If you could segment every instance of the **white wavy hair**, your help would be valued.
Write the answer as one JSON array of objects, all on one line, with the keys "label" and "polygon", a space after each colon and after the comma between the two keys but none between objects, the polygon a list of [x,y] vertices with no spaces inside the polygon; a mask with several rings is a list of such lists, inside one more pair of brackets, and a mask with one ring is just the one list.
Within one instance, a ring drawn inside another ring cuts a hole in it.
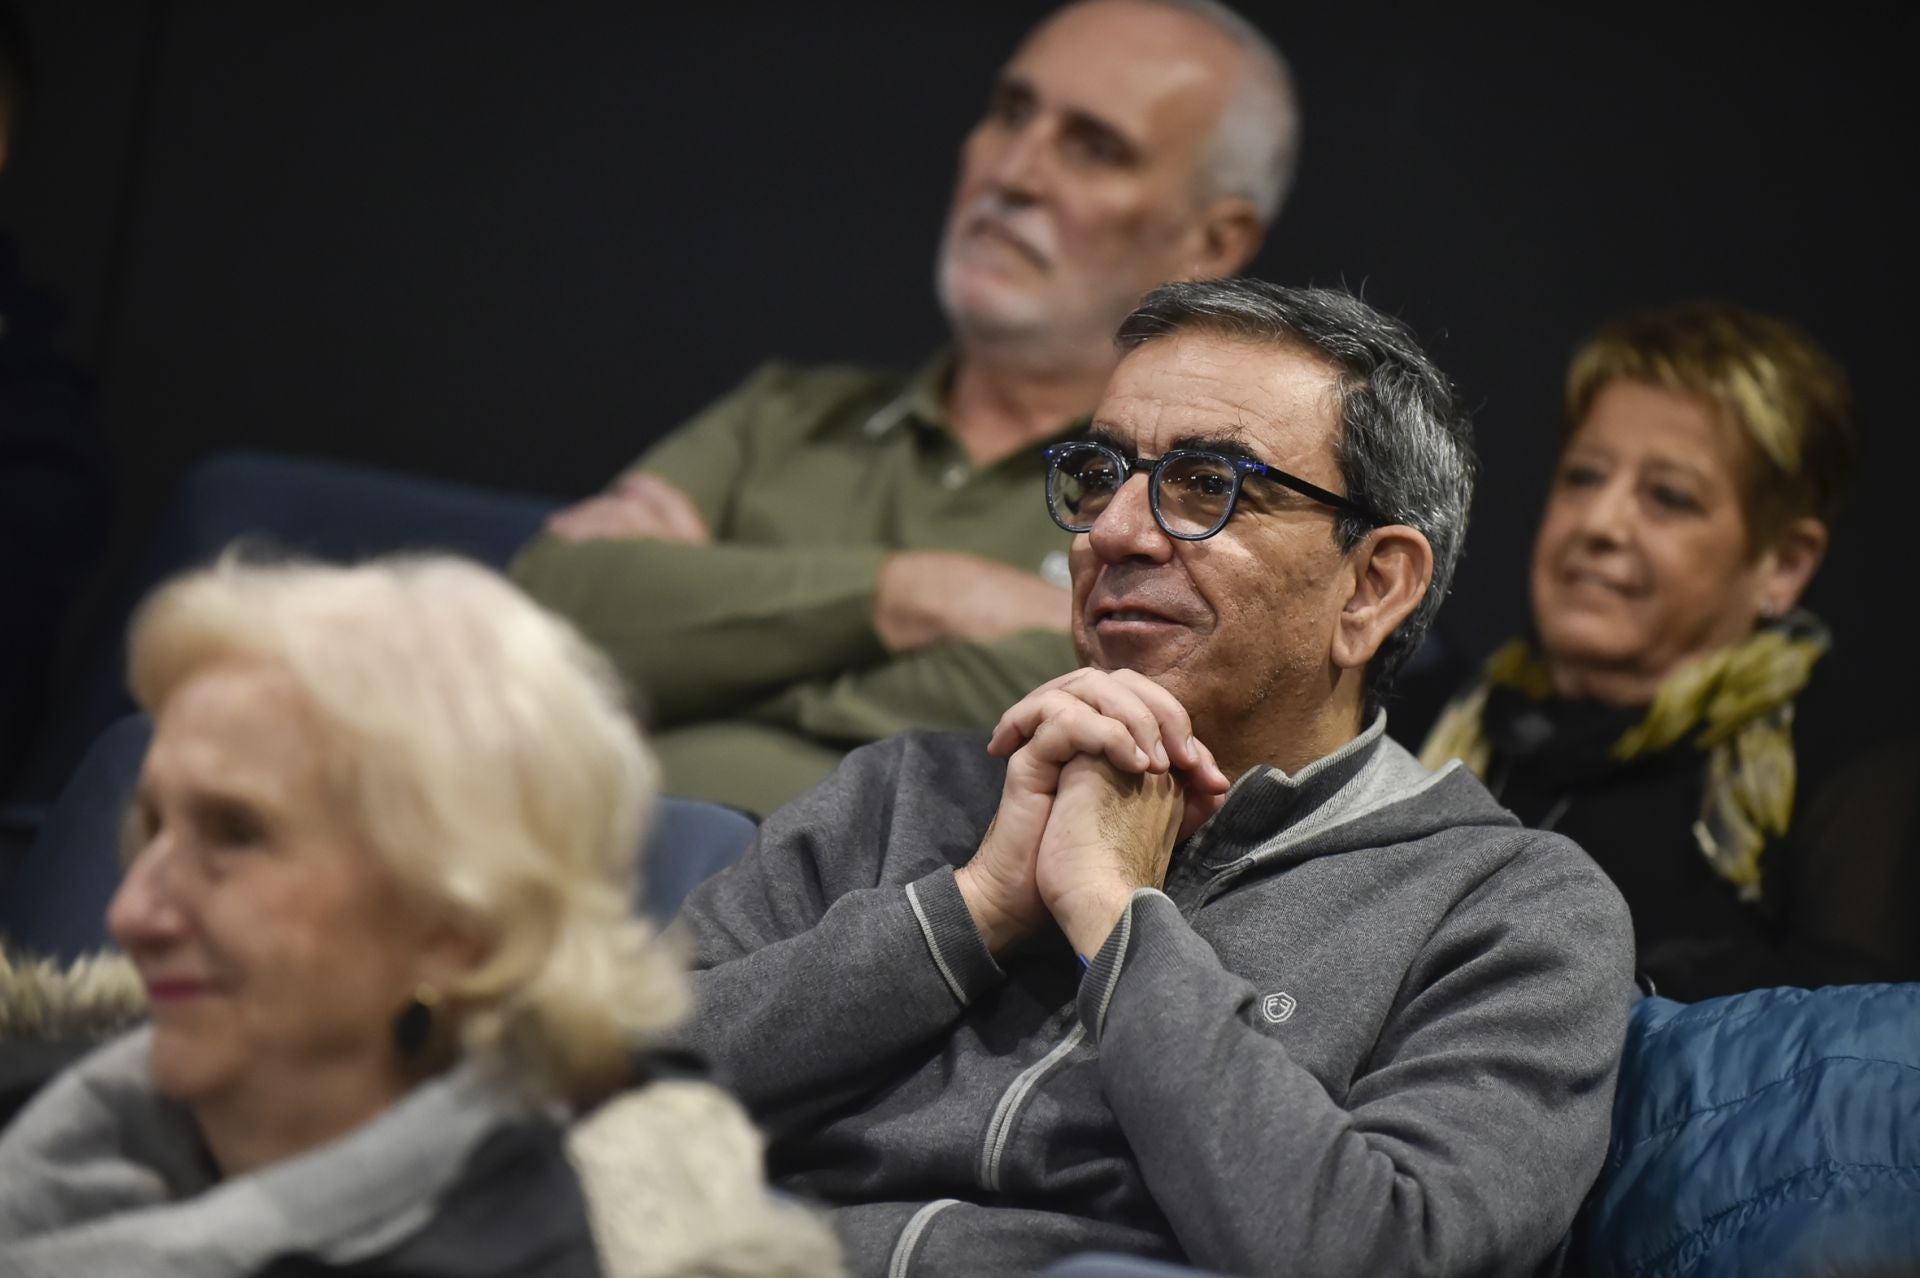
[{"label": "white wavy hair", "polygon": [[637,851],[657,790],[657,766],[639,737],[622,687],[609,662],[572,628],[487,568],[447,555],[394,556],[345,567],[298,561],[250,562],[231,549],[215,565],[166,582],[141,606],[130,636],[130,684],[139,703],[152,714],[196,672],[231,657],[266,659],[290,672],[321,723],[330,784],[364,837],[423,908],[439,910],[481,944],[481,962],[440,995],[454,1016],[461,1050],[498,1055],[530,1089],[584,1105],[620,1089],[634,1044],[678,1018],[688,999],[683,974],[631,909]]}]

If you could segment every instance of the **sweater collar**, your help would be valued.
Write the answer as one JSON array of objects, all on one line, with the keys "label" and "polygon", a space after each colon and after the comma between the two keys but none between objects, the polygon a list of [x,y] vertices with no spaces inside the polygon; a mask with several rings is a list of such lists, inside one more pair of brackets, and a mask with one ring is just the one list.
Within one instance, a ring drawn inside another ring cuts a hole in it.
[{"label": "sweater collar", "polygon": [[1339,748],[1291,774],[1275,765],[1254,765],[1235,780],[1221,809],[1193,835],[1187,846],[1188,855],[1208,865],[1224,865],[1241,859],[1255,848],[1315,814],[1356,779],[1376,755],[1384,739],[1386,718],[1383,711],[1361,732]]}]

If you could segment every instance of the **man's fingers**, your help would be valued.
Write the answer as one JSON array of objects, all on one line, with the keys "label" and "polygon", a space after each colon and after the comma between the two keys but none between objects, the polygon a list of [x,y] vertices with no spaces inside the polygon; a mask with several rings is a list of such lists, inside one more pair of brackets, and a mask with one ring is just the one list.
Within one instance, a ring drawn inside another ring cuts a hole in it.
[{"label": "man's fingers", "polygon": [[1060,688],[1056,679],[1018,701],[1002,716],[989,742],[989,753],[1010,754],[1032,738],[1040,727],[1051,718],[1082,708],[1084,704]]},{"label": "man's fingers", "polygon": [[582,512],[563,527],[555,526],[556,533],[566,539],[575,541],[616,538],[636,535],[613,512],[603,511]]},{"label": "man's fingers", "polygon": [[606,498],[593,498],[570,507],[550,517],[547,526],[553,534],[567,540],[584,540],[606,535],[609,512]]},{"label": "man's fingers", "polygon": [[1046,720],[1034,733],[1026,747],[1038,757],[1063,766],[1077,756],[1083,755],[1104,758],[1120,771],[1137,774],[1151,770],[1151,757],[1139,748],[1125,725],[1082,706],[1079,710],[1066,712]]},{"label": "man's fingers", "polygon": [[1001,718],[988,741],[989,754],[1008,758],[1053,718],[1090,712],[1119,724],[1148,761],[1143,769],[1109,752],[1116,766],[1135,772],[1144,770],[1162,774],[1178,767],[1186,785],[1208,794],[1224,794],[1233,782],[1218,765],[1208,747],[1194,736],[1188,714],[1172,693],[1133,670],[1104,671],[1084,667],[1047,682],[1009,709]]},{"label": "man's fingers", "polygon": [[1024,744],[1026,738],[1019,729],[1009,723],[1008,716],[1004,714],[996,725],[987,744],[987,752],[994,757],[1009,757]]},{"label": "man's fingers", "polygon": [[690,542],[702,542],[707,540],[709,535],[704,520],[690,501],[676,493],[673,500],[664,504],[661,510],[671,534],[679,540]]},{"label": "man's fingers", "polygon": [[[1136,684],[1106,672],[1083,668],[1048,682],[1003,714],[989,742],[989,752],[998,755],[1010,754],[1050,716],[1070,712],[1077,702],[1125,726],[1138,748],[1149,758],[1151,771],[1166,773],[1175,762],[1192,757],[1186,713],[1172,696],[1138,675]],[[1151,703],[1141,692],[1141,686],[1153,690]],[[1180,735],[1177,743],[1168,739],[1169,728]]]},{"label": "man's fingers", "polygon": [[1030,713],[1030,703],[1060,688],[1081,672],[1075,670],[1048,680],[1023,697],[1005,712],[997,723],[988,743],[988,753],[997,757],[1010,755],[1029,739],[1039,720]]},{"label": "man's fingers", "polygon": [[[1079,672],[1081,677],[1062,685],[1061,691],[1077,697],[1104,715],[1125,724],[1139,748],[1152,758],[1155,771],[1166,772],[1173,764],[1159,708],[1141,696],[1137,688],[1108,672],[1087,669]],[[1185,714],[1171,698],[1161,694],[1177,715],[1180,730],[1184,738]]]},{"label": "man's fingers", "polygon": [[1219,794],[1202,793],[1190,787],[1185,791],[1182,817],[1176,836],[1176,843],[1185,840],[1203,825],[1224,804],[1224,797]]},{"label": "man's fingers", "polygon": [[[1065,684],[1025,697],[1004,715],[989,742],[989,753],[1010,753],[1032,738],[1048,723],[1064,718],[1080,725],[1090,718],[1106,720],[1132,743],[1142,762],[1135,766],[1131,752],[1112,756],[1116,765],[1131,771],[1166,771],[1171,764],[1159,739],[1156,719],[1135,699],[1108,696],[1097,704],[1080,695],[1080,686]],[[1080,736],[1091,741],[1092,729],[1081,726]],[[1110,736],[1102,729],[1101,740]],[[1088,748],[1085,753],[1102,753]]]},{"label": "man's fingers", "polygon": [[660,504],[658,508],[665,516],[675,535],[688,542],[704,542],[710,539],[710,533],[703,516],[691,498],[679,489],[663,484]]},{"label": "man's fingers", "polygon": [[656,511],[644,501],[626,492],[616,492],[591,498],[567,508],[549,517],[547,527],[551,533],[566,540],[582,540],[628,538],[654,538],[689,539],[678,535],[666,516]]},{"label": "man's fingers", "polygon": [[645,535],[690,542],[704,542],[710,539],[710,533],[698,508],[685,492],[669,481],[641,471],[633,471],[621,477],[615,485],[615,498],[638,512],[644,517]]},{"label": "man's fingers", "polygon": [[643,471],[632,471],[618,478],[611,492],[618,497],[639,501],[650,505],[672,497],[681,496],[680,490],[670,483]]},{"label": "man's fingers", "polygon": [[1232,780],[1216,762],[1211,752],[1205,745],[1196,742],[1199,763],[1187,770],[1189,787],[1216,795],[1223,795],[1232,787]]},{"label": "man's fingers", "polygon": [[1131,693],[1156,717],[1160,734],[1172,762],[1185,769],[1192,770],[1200,766],[1202,747],[1193,734],[1190,716],[1174,695],[1148,677],[1130,669],[1112,671],[1108,678]]},{"label": "man's fingers", "polygon": [[1060,686],[1109,715],[1128,723],[1138,742],[1156,758],[1156,771],[1167,771],[1170,765],[1192,771],[1205,766],[1204,748],[1193,736],[1190,717],[1174,695],[1149,678],[1127,668],[1109,672],[1085,668],[1062,678]]}]

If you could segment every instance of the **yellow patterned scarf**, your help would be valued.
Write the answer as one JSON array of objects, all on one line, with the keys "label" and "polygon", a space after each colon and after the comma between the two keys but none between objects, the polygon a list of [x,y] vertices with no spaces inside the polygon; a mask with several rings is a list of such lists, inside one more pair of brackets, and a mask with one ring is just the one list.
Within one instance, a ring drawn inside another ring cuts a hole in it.
[{"label": "yellow patterned scarf", "polygon": [[[1797,776],[1791,736],[1794,697],[1805,687],[1811,668],[1829,646],[1828,632],[1812,615],[1800,611],[1780,624],[1760,630],[1746,640],[1680,669],[1661,686],[1645,717],[1616,741],[1610,754],[1622,763],[1675,745],[1691,735],[1694,745],[1708,752],[1706,795],[1693,833],[1707,862],[1749,902],[1760,898],[1760,859],[1768,838],[1784,835],[1791,821]],[[1419,756],[1432,769],[1456,758],[1484,779],[1492,757],[1482,718],[1490,690],[1507,686],[1536,701],[1552,694],[1550,675],[1528,639],[1517,638],[1502,646],[1488,661],[1479,683],[1448,705],[1428,737]]]}]

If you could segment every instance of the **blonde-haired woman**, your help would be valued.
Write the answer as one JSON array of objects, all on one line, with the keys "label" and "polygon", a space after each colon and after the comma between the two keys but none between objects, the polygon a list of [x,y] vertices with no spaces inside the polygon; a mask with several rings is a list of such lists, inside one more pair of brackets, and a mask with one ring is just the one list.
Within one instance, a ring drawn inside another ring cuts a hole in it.
[{"label": "blonde-haired woman", "polygon": [[1783,847],[1795,807],[1794,705],[1828,643],[1824,628],[1796,605],[1824,556],[1858,447],[1845,373],[1810,338],[1785,322],[1713,301],[1629,315],[1606,325],[1575,355],[1566,391],[1568,429],[1534,549],[1531,578],[1534,633],[1496,651],[1478,680],[1441,715],[1421,754],[1430,767],[1461,757],[1525,823],[1575,838],[1616,881],[1634,914],[1640,967],[1661,993],[1687,1000],[1772,984],[1815,984],[1860,971],[1848,962],[1846,918],[1811,919],[1796,899]]},{"label": "blonde-haired woman", "polygon": [[0,1139],[0,1270],[8,1274],[810,1274],[837,1270],[834,1244],[811,1216],[766,1201],[755,1135],[730,1101],[696,1081],[653,1080],[645,1051],[686,1002],[681,974],[630,912],[634,849],[654,796],[654,773],[607,663],[569,628],[482,567],[445,557],[396,558],[354,567],[246,564],[232,557],[157,590],[133,623],[130,664],[134,694],[157,723],[129,820],[126,877],[109,910],[109,927],[140,975],[152,1022],[84,1060],[37,1097]]}]

